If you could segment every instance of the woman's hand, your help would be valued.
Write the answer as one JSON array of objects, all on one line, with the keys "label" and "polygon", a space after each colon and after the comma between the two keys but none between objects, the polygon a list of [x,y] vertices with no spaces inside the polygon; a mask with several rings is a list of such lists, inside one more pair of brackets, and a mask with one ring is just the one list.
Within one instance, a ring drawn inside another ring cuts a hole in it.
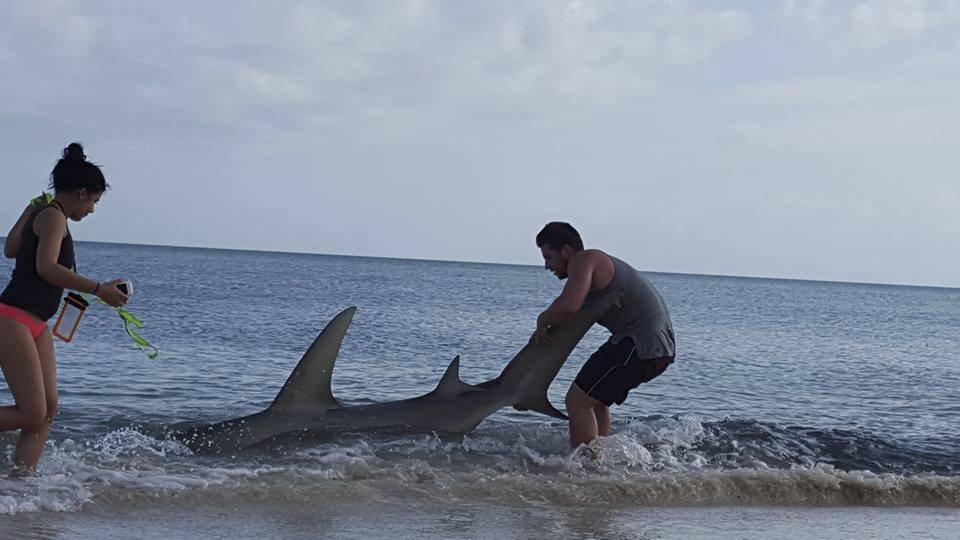
[{"label": "woman's hand", "polygon": [[96,296],[109,305],[113,307],[119,307],[124,305],[128,301],[128,296],[121,291],[117,286],[118,284],[123,282],[124,280],[116,279],[109,282],[100,283],[95,294]]}]

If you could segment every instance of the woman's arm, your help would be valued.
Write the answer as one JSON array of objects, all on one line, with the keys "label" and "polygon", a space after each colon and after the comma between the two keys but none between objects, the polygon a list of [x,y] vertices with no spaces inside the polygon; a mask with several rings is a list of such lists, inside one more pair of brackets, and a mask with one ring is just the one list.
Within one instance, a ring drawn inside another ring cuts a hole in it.
[{"label": "woman's arm", "polygon": [[21,243],[22,234],[22,230],[34,207],[32,204],[26,207],[19,218],[5,238],[4,252],[4,256],[8,258],[15,258],[19,251]]},{"label": "woman's arm", "polygon": [[57,262],[62,242],[67,230],[66,218],[61,212],[41,210],[34,222],[34,231],[38,234],[39,242],[37,252],[36,267],[38,275],[44,280],[59,287],[94,294],[109,305],[116,307],[125,304],[128,297],[117,286],[120,280],[102,283],[86,278],[63,266]]},{"label": "woman's arm", "polygon": [[37,274],[44,280],[56,286],[92,294],[97,287],[97,282],[81,276],[59,264],[58,259],[63,239],[67,231],[66,217],[54,208],[41,210],[39,214],[34,221],[34,231],[38,234],[39,241],[37,252],[36,266]]}]

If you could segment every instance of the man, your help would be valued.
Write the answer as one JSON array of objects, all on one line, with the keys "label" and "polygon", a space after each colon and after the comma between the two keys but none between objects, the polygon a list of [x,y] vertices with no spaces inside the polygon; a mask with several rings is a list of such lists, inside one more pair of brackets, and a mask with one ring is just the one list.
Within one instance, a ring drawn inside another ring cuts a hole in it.
[{"label": "man", "polygon": [[532,337],[535,343],[550,339],[547,328],[565,321],[580,309],[587,299],[611,290],[622,290],[624,295],[597,322],[612,332],[611,338],[592,355],[581,369],[566,395],[565,401],[569,418],[570,440],[573,447],[590,442],[599,436],[609,436],[611,419],[609,407],[614,403],[622,404],[630,390],[657,377],[673,362],[675,355],[675,339],[667,308],[662,298],[650,283],[628,264],[599,250],[584,250],[579,233],[568,223],[550,222],[536,235],[536,244],[540,249],[545,262],[545,268],[567,282],[559,296],[537,319],[537,328]]}]

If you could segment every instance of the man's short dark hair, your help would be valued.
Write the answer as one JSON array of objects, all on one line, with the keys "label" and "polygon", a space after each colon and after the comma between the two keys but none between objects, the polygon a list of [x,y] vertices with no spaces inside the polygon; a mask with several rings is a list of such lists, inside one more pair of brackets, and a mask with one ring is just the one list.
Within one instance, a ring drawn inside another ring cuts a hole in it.
[{"label": "man's short dark hair", "polygon": [[568,223],[562,222],[550,222],[536,235],[536,245],[539,247],[547,246],[557,252],[561,251],[564,245],[569,245],[576,253],[584,249],[582,240],[579,234],[573,226]]}]

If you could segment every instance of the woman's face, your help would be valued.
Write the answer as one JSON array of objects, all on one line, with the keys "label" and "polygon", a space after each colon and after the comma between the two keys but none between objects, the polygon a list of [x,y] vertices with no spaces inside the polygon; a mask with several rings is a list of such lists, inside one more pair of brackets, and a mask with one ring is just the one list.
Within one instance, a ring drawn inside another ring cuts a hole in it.
[{"label": "woman's face", "polygon": [[85,188],[82,188],[77,191],[77,203],[74,208],[69,217],[73,220],[79,222],[88,215],[94,213],[96,204],[99,202],[104,192],[91,191]]}]

